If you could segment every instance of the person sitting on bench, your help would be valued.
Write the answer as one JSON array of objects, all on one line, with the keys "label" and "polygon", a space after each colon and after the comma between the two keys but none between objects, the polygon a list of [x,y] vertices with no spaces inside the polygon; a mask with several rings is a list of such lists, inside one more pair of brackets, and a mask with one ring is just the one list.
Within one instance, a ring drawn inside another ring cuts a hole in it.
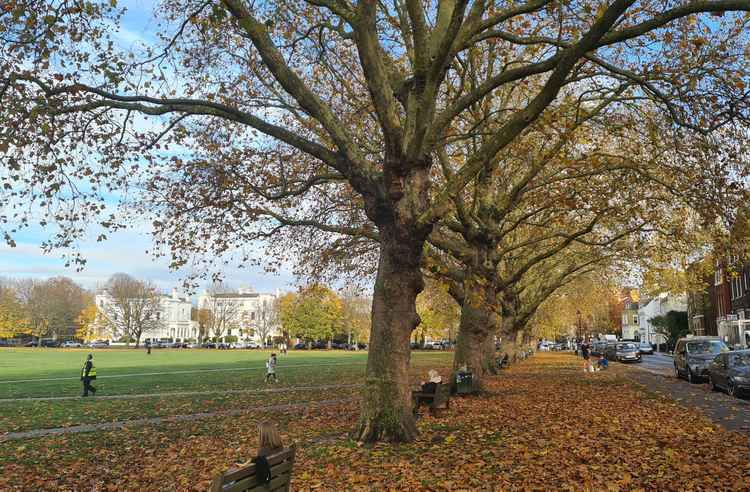
[{"label": "person sitting on bench", "polygon": [[421,391],[425,393],[436,393],[437,385],[442,383],[442,378],[436,370],[432,369],[427,372],[429,377],[428,382],[421,382]]},{"label": "person sitting on bench", "polygon": [[427,396],[426,394],[434,395],[436,393],[438,385],[442,383],[442,379],[439,373],[432,368],[428,373],[429,378],[427,382],[422,381],[420,384],[420,391],[424,395],[416,395],[414,402],[414,415],[418,416],[419,408],[423,403],[428,405],[432,403],[433,397],[431,396]]},{"label": "person sitting on bench", "polygon": [[259,443],[259,447],[257,456],[241,466],[246,466],[252,463],[256,463],[256,474],[260,481],[266,484],[270,482],[271,478],[271,468],[266,457],[282,451],[284,448],[279,432],[272,422],[262,422],[258,425]]}]

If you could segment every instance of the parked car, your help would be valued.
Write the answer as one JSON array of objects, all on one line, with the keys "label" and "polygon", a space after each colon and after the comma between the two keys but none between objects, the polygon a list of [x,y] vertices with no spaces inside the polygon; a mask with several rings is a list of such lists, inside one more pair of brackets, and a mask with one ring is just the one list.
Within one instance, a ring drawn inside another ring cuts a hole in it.
[{"label": "parked car", "polygon": [[621,362],[641,362],[641,356],[637,345],[632,342],[619,342],[617,343],[612,343],[608,344],[605,350],[608,359],[611,360]]},{"label": "parked car", "polygon": [[307,348],[307,344],[303,342],[302,342],[295,344],[292,348],[295,350],[306,350]]},{"label": "parked car", "polygon": [[61,346],[62,342],[58,340],[50,339],[42,339],[41,346],[43,347],[56,348]]},{"label": "parked car", "polygon": [[607,348],[608,342],[604,340],[597,340],[592,343],[590,353],[593,356],[601,356],[605,354]]},{"label": "parked car", "polygon": [[638,346],[639,352],[643,355],[649,355],[653,354],[653,346],[647,341],[641,341]]},{"label": "parked car", "polygon": [[108,348],[109,346],[109,341],[105,340],[98,340],[90,342],[88,346],[91,348]]},{"label": "parked car", "polygon": [[210,349],[214,349],[217,348],[217,344],[213,342],[204,342],[202,346],[202,348]]},{"label": "parked car", "polygon": [[314,343],[313,341],[311,348],[314,349],[327,349],[327,345],[328,346],[326,341],[315,341]]},{"label": "parked car", "polygon": [[729,352],[729,349],[720,337],[692,337],[679,339],[676,344],[673,358],[676,378],[684,377],[691,383],[695,383],[708,377],[708,369],[711,362],[720,354]]},{"label": "parked car", "polygon": [[201,348],[201,344],[200,344],[196,342],[192,342],[194,343],[189,343],[185,344],[188,346],[186,348],[194,349],[197,348]]},{"label": "parked car", "polygon": [[79,342],[73,341],[67,341],[62,344],[62,348],[81,348],[82,346],[83,345]]},{"label": "parked car", "polygon": [[739,396],[750,392],[750,350],[742,350],[719,354],[709,365],[708,373],[712,390],[716,391],[720,390],[724,390],[731,396]]}]

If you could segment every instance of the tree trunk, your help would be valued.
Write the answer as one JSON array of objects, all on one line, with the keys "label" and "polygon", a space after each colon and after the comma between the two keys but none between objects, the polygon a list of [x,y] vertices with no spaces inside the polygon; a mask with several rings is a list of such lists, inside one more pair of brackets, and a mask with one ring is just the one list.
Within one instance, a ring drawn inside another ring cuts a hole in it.
[{"label": "tree trunk", "polygon": [[[464,283],[464,301],[462,305],[459,328],[453,366],[455,372],[464,365],[472,374],[472,386],[475,391],[481,391],[483,382],[483,378],[488,371],[487,350],[488,338],[493,338],[497,325],[497,316],[494,287],[486,281],[480,278],[468,275]],[[493,349],[494,355],[494,339],[492,339]]]},{"label": "tree trunk", "polygon": [[372,309],[372,323],[365,385],[359,425],[355,432],[357,438],[363,442],[383,441],[400,442],[411,441],[416,437],[417,431],[413,416],[409,374],[411,333],[420,321],[416,308],[416,297],[423,288],[423,281],[420,266],[425,234],[416,234],[407,227],[390,226],[380,226],[381,244],[380,257],[374,291]]}]

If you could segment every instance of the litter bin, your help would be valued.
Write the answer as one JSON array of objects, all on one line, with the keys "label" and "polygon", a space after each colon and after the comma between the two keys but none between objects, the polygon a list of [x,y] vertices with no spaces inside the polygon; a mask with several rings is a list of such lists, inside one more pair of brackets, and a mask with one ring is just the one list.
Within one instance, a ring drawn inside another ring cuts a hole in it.
[{"label": "litter bin", "polygon": [[473,393],[473,374],[470,372],[456,372],[456,394],[469,394]]}]

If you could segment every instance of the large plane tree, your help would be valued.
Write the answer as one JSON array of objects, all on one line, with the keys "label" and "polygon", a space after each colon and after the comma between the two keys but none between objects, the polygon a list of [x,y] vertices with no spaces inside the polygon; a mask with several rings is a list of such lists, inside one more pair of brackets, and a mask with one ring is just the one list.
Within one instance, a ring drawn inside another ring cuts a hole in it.
[{"label": "large plane tree", "polygon": [[[185,264],[184,248],[197,242],[217,253],[229,252],[251,230],[266,238],[290,218],[267,213],[271,202],[294,199],[304,205],[307,190],[345,183],[367,217],[361,231],[379,241],[379,261],[373,296],[371,341],[357,437],[362,440],[410,440],[416,435],[409,393],[409,337],[419,322],[414,302],[423,285],[421,269],[423,247],[437,220],[450,209],[450,202],[483,168],[526,130],[564,90],[628,78],[681,125],[694,130],[711,130],[743,115],[746,80],[745,33],[750,0],[623,0],[568,3],[545,0],[524,1],[398,0],[387,4],[370,0],[303,0],[293,1],[193,0],[167,1],[157,7],[160,33],[126,49],[110,41],[121,18],[114,1],[51,0],[12,0],[0,8],[0,142],[6,239],[12,243],[16,229],[42,217],[44,224],[54,223],[48,247],[72,247],[94,219],[107,229],[122,226],[121,218],[109,208],[110,191],[121,197],[140,192],[134,182],[147,171],[158,171],[156,179],[195,182],[194,197],[166,196],[162,199],[186,206],[170,220],[155,222],[156,230],[175,236],[174,267]],[[436,152],[447,145],[452,135],[474,131],[460,123],[462,116],[503,87],[533,82],[534,93],[492,113],[493,130],[445,183],[435,181]],[[472,67],[473,52],[492,50],[502,54],[495,63]],[[252,175],[252,187],[234,188],[228,169]],[[213,213],[232,214],[239,211],[243,218],[226,231]],[[333,232],[351,226],[324,222],[310,225]]]}]

